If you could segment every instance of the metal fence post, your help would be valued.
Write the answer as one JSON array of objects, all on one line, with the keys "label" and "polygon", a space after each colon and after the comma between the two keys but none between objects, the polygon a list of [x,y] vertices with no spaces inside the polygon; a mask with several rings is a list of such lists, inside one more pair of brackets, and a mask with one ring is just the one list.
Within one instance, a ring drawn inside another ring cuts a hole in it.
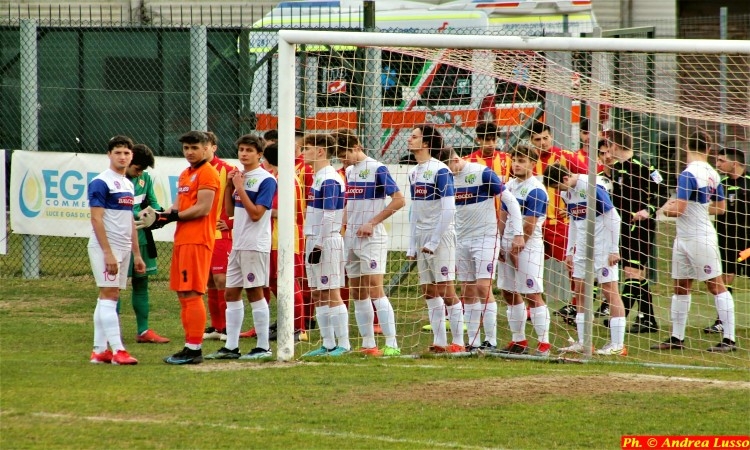
[{"label": "metal fence post", "polygon": [[207,28],[204,24],[199,26],[192,26],[190,29],[190,76],[191,96],[190,100],[191,104],[191,130],[208,130],[208,61]]},{"label": "metal fence post", "polygon": [[[22,19],[20,27],[20,69],[21,91],[21,150],[38,151],[39,139],[39,104],[38,100],[39,90],[38,82],[37,21],[33,19]],[[23,255],[22,274],[25,279],[38,279],[40,275],[40,265],[41,265],[39,236],[33,235],[23,235],[22,243]]]},{"label": "metal fence post", "polygon": [[[363,100],[360,104],[362,108],[359,115],[360,131],[363,146],[370,155],[374,157],[380,154],[382,130],[382,101],[381,74],[382,70],[381,55],[381,49],[374,47],[366,47],[365,52],[365,70],[363,78]],[[376,31],[375,14],[375,1],[364,1],[364,31]]]}]

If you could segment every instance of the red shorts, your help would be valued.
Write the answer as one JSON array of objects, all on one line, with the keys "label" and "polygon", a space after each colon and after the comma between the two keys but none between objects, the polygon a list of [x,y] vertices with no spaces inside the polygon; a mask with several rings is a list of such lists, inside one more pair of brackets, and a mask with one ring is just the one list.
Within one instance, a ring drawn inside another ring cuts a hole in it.
[{"label": "red shorts", "polygon": [[564,261],[566,252],[568,229],[568,224],[560,223],[552,226],[543,226],[543,236],[545,247],[545,259],[553,258],[559,261]]},{"label": "red shorts", "polygon": [[[304,260],[301,254],[295,253],[294,256],[294,278],[304,278],[305,275],[304,270]],[[277,278],[278,270],[278,250],[271,250],[270,255],[270,278],[275,279]]]},{"label": "red shorts", "polygon": [[225,274],[227,270],[229,253],[231,252],[233,240],[229,239],[216,239],[210,265],[210,274]]},{"label": "red shorts", "polygon": [[179,292],[183,292],[194,291],[202,294],[206,292],[206,288],[208,280],[211,257],[211,251],[209,247],[205,245],[195,244],[184,244],[173,247],[170,275],[170,289]]}]

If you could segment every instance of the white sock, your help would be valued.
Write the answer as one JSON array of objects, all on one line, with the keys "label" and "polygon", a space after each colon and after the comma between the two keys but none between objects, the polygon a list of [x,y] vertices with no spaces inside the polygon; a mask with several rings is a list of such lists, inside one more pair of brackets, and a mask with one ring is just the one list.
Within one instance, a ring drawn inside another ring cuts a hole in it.
[{"label": "white sock", "polygon": [[447,307],[451,331],[452,337],[452,343],[464,347],[464,333],[463,328],[464,324],[463,307],[462,302],[458,302],[453,305]]},{"label": "white sock", "polygon": [[550,314],[547,306],[543,304],[543,306],[532,308],[530,310],[532,324],[538,338],[538,343],[549,343]]},{"label": "white sock", "polygon": [[444,347],[447,346],[447,335],[444,322],[445,316],[445,305],[442,297],[438,297],[434,298],[426,299],[426,301],[428,308],[429,321],[431,325],[433,333],[433,345]]},{"label": "white sock", "polygon": [[94,337],[93,348],[94,352],[99,353],[104,352],[107,348],[107,340],[101,320],[101,311],[100,304],[101,300],[97,298],[97,305],[96,305],[93,317],[94,323]]},{"label": "white sock", "polygon": [[385,338],[385,345],[394,348],[398,348],[396,337],[396,327],[394,310],[388,297],[383,297],[373,301],[373,304],[377,312],[378,319]]},{"label": "white sock", "polygon": [[329,306],[316,306],[316,320],[319,328],[323,346],[328,349],[333,349],[336,345],[334,331],[331,323],[330,310]]},{"label": "white sock", "polygon": [[715,296],[715,303],[719,318],[721,320],[723,329],[723,338],[727,338],[734,342],[735,340],[735,308],[733,296],[728,290]]},{"label": "white sock", "polygon": [[493,301],[484,305],[485,308],[483,316],[483,325],[485,336],[485,340],[489,342],[492,346],[497,346],[497,314],[498,310],[496,301]]},{"label": "white sock", "polygon": [[362,338],[362,348],[372,348],[377,347],[374,336],[374,327],[373,322],[375,313],[370,298],[362,300],[354,300],[355,316],[360,335]]},{"label": "white sock", "polygon": [[[342,304],[335,307],[329,307],[331,326],[337,341],[337,346],[341,347],[347,350],[351,350],[351,346],[349,338],[349,332],[348,311],[345,304]],[[372,328],[372,317],[371,315],[370,323]]]},{"label": "white sock", "polygon": [[611,340],[612,344],[619,347],[624,345],[624,341],[626,326],[626,317],[610,317],[610,330]]},{"label": "white sock", "polygon": [[680,340],[684,340],[685,336],[685,331],[687,319],[691,304],[691,295],[673,295],[671,305],[671,317],[673,330],[672,335]]},{"label": "white sock", "polygon": [[239,348],[239,337],[244,318],[244,304],[242,300],[238,301],[225,302],[227,306],[225,314],[226,324],[226,331],[227,339],[224,347],[231,350]]},{"label": "white sock", "polygon": [[121,339],[119,320],[116,308],[117,308],[117,302],[110,300],[103,300],[99,299],[98,301],[100,322],[107,340],[113,352],[116,352],[124,349]]},{"label": "white sock", "polygon": [[480,328],[482,313],[484,309],[484,303],[471,303],[473,304],[466,303],[464,306],[464,321],[467,326],[467,344],[473,347],[479,347],[481,344],[481,335]]},{"label": "white sock", "polygon": [[507,312],[508,323],[512,334],[512,341],[517,342],[526,341],[525,331],[526,311],[524,303],[513,305],[508,305]]},{"label": "white sock", "polygon": [[263,299],[257,301],[251,302],[253,321],[257,336],[257,347],[268,350],[270,346],[269,340],[270,312],[267,301],[264,297]]},{"label": "white sock", "polygon": [[583,345],[585,330],[585,315],[582,311],[576,314],[575,320],[578,336],[578,342]]}]

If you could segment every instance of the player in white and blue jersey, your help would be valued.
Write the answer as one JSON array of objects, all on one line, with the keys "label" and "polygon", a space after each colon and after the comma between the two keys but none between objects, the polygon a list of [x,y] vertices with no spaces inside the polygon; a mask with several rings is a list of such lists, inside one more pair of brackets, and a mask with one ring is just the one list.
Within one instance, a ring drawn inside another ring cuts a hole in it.
[{"label": "player in white and blue jersey", "polygon": [[[457,242],[456,258],[457,262],[457,279],[462,283],[462,299],[464,306],[464,321],[467,325],[468,336],[467,351],[473,352],[479,349],[492,350],[497,348],[497,305],[491,289],[491,284],[496,274],[496,263],[500,249],[499,218],[496,199],[500,199],[502,206],[511,212],[510,216],[513,223],[507,228],[517,230],[519,247],[513,250],[516,254],[523,248],[521,224],[521,212],[516,198],[507,190],[498,176],[493,170],[482,164],[467,161],[452,152],[448,164],[454,176],[456,212],[455,219]],[[484,326],[485,340],[481,340],[480,323]]]},{"label": "player in white and blue jersey", "polygon": [[146,267],[141,255],[133,216],[134,194],[134,186],[127,176],[126,171],[132,160],[133,141],[125,136],[114,136],[108,143],[109,169],[101,173],[90,182],[88,188],[88,197],[93,231],[88,243],[88,252],[93,274],[99,289],[99,293],[94,314],[94,342],[90,362],[96,364],[109,363],[117,365],[130,365],[137,364],[137,360],[129,355],[122,343],[117,305],[121,289],[126,287],[131,255],[134,261],[134,270],[138,273],[145,273]]},{"label": "player in white and blue jersey", "polygon": [[[502,235],[498,283],[507,305],[507,318],[511,334],[511,342],[499,352],[510,354],[525,354],[529,352],[525,329],[527,317],[526,304],[528,304],[531,322],[538,339],[535,356],[548,356],[550,351],[549,335],[550,315],[542,294],[544,290],[544,250],[543,227],[547,214],[549,198],[546,188],[533,174],[537,162],[538,154],[535,148],[522,144],[514,148],[511,155],[513,177],[505,186],[519,203],[522,219],[520,235],[524,246],[522,251],[514,253],[514,240],[518,238],[519,232],[515,226],[505,226]],[[505,218],[508,214],[505,208],[501,211],[501,218]]]},{"label": "player in white and blue jersey", "polygon": [[[621,220],[604,186],[596,184],[596,211],[594,241],[594,270],[604,299],[610,307],[610,329],[611,341],[595,352],[600,355],[627,355],[627,349],[624,345],[626,322],[624,307],[619,291],[619,245]],[[587,196],[588,182],[585,174],[573,174],[565,167],[559,164],[554,164],[544,169],[544,185],[559,189],[563,200],[567,206],[567,211],[570,218],[568,246],[566,252],[566,264],[571,267],[577,299],[577,312],[575,320],[578,334],[578,341],[560,351],[583,353],[584,324],[583,295],[586,259],[586,234]]]},{"label": "player in white and blue jersey", "polygon": [[316,318],[323,342],[321,347],[306,353],[302,356],[339,356],[350,351],[348,323],[348,310],[341,297],[340,288],[344,287],[344,244],[341,232],[343,221],[345,197],[344,183],[341,177],[331,165],[330,160],[335,156],[336,148],[335,138],[327,134],[317,134],[304,137],[303,155],[306,163],[312,166],[314,174],[314,181],[308,192],[304,232],[306,240],[306,271],[309,285],[312,289],[312,297],[316,307]]},{"label": "player in white and blue jersey", "polygon": [[[269,341],[270,313],[267,300],[262,289],[268,285],[270,276],[271,229],[272,202],[277,190],[276,178],[261,166],[264,147],[264,142],[261,138],[251,135],[243,135],[236,142],[238,160],[243,165],[243,170],[233,169],[227,174],[228,180],[231,184],[224,192],[224,209],[229,217],[234,217],[233,238],[232,247],[227,264],[225,297],[227,305],[225,314],[227,339],[225,345],[216,352],[206,355],[206,359],[235,359],[252,360],[272,357]],[[239,348],[239,338],[244,317],[243,288],[252,309],[253,322],[257,335],[257,346],[245,355],[241,355]]]},{"label": "player in white and blue jersey", "polygon": [[723,282],[721,261],[717,233],[709,217],[712,214],[722,214],[726,206],[724,190],[718,173],[707,163],[707,156],[710,149],[709,138],[704,132],[695,132],[688,139],[686,156],[688,165],[678,178],[677,195],[663,206],[662,211],[668,217],[676,217],[676,233],[673,247],[672,262],[672,277],[674,281],[674,291],[671,306],[672,333],[669,340],[651,347],[659,350],[683,349],[688,314],[691,302],[691,292],[693,280],[704,281],[708,290],[714,297],[718,314],[723,326],[723,337],[721,342],[709,348],[710,352],[727,352],[736,351],[734,299]]},{"label": "player in white and blue jersey", "polygon": [[[361,353],[372,356],[397,356],[401,354],[396,338],[395,315],[390,301],[386,295],[383,286],[383,278],[387,267],[388,237],[383,222],[404,206],[404,197],[385,165],[366,155],[356,135],[348,130],[339,130],[333,134],[338,146],[337,153],[343,157],[346,168],[346,227],[345,238],[346,272],[349,282],[351,298],[354,302],[355,316],[362,340]],[[378,349],[375,340],[373,322],[376,310],[385,340],[384,350]],[[392,198],[386,205],[386,197]]]},{"label": "player in white and blue jersey", "polygon": [[[456,237],[454,225],[455,205],[455,193],[452,172],[441,160],[448,160],[448,153],[443,147],[443,139],[437,129],[430,125],[420,125],[413,129],[407,141],[407,145],[417,164],[409,173],[410,188],[412,201],[410,216],[411,233],[407,258],[417,261],[419,280],[428,308],[429,319],[434,338],[429,350],[434,353],[456,353],[465,352],[463,334],[463,312],[461,303],[456,294],[454,284],[456,260]],[[447,309],[452,337],[452,344],[448,346],[443,313]]]}]

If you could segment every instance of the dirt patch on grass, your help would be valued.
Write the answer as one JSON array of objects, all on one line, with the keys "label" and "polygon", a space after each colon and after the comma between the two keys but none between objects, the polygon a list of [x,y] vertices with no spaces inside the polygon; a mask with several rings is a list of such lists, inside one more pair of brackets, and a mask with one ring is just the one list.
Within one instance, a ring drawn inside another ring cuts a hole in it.
[{"label": "dirt patch on grass", "polygon": [[[612,373],[611,374],[586,376],[576,375],[549,375],[508,378],[492,378],[477,380],[457,380],[446,382],[442,381],[410,385],[408,390],[399,390],[399,399],[403,401],[418,401],[424,403],[444,404],[447,395],[469,405],[479,402],[486,403],[494,398],[502,403],[527,402],[552,396],[563,396],[567,398],[605,396],[614,393],[637,393],[641,394],[651,392],[683,394],[690,389],[715,388],[750,390],[750,382],[712,380],[648,375]],[[385,400],[392,397],[392,392],[372,392],[373,400]]]}]

